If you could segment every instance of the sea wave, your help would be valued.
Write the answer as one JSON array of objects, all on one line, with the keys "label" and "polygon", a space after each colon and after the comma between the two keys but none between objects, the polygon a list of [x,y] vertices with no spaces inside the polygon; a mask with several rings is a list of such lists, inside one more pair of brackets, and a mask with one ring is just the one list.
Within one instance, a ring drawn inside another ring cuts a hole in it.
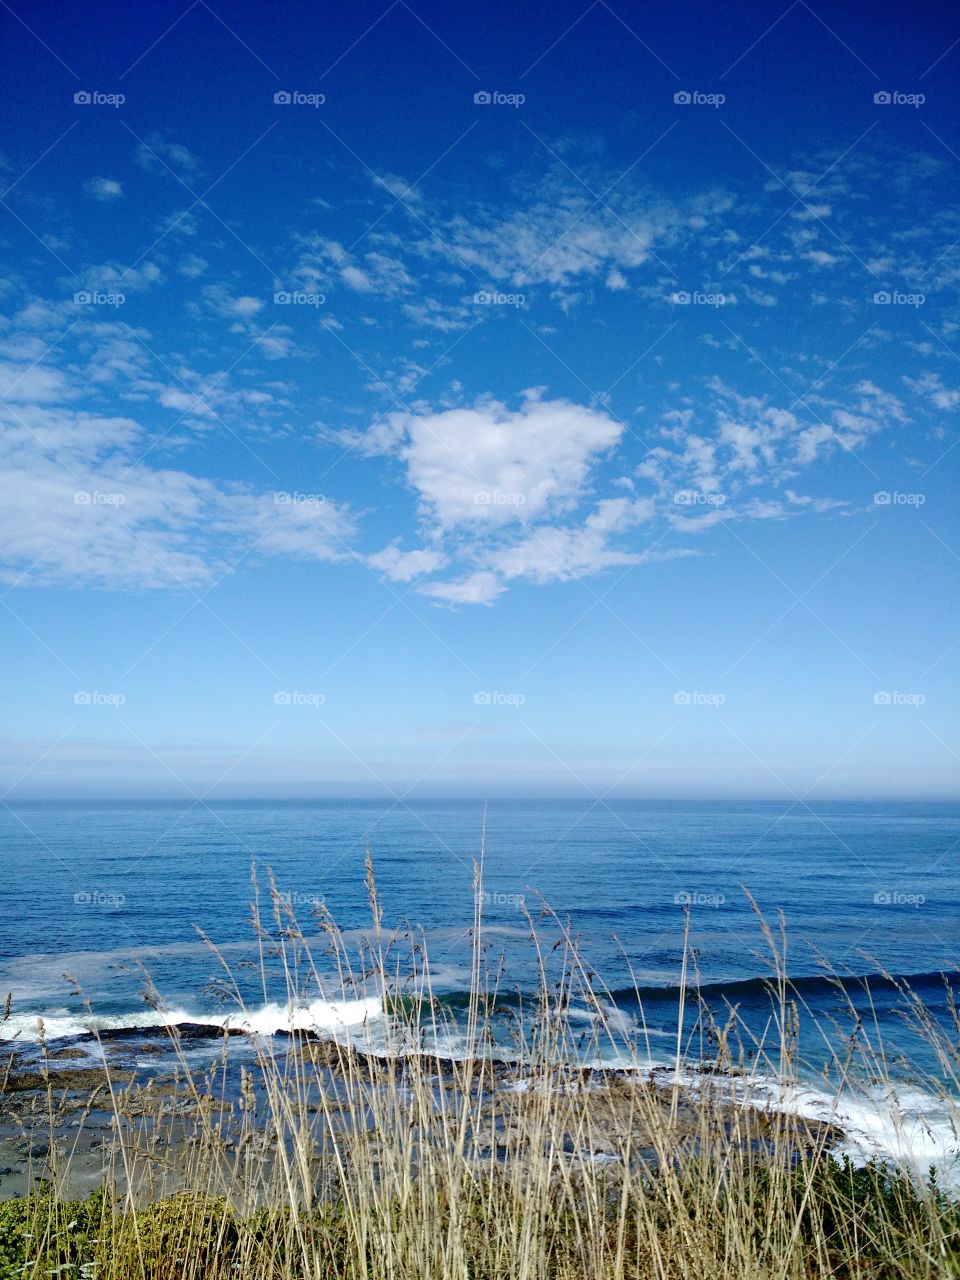
[{"label": "sea wave", "polygon": [[[724,1076],[721,1086],[734,1102],[760,1110],[792,1114],[833,1126],[843,1135],[831,1150],[839,1159],[846,1155],[857,1165],[877,1157],[922,1179],[934,1170],[941,1188],[960,1195],[960,1100],[912,1085],[886,1081],[867,1086],[831,1091],[805,1081],[785,1082],[763,1073],[744,1076]],[[682,1073],[683,1082],[693,1091],[702,1086],[703,1076]]]},{"label": "sea wave", "polygon": [[[577,1065],[664,1085],[678,1082],[694,1096],[710,1087],[732,1104],[774,1112],[786,1112],[831,1125],[841,1135],[833,1150],[837,1156],[848,1155],[856,1164],[877,1157],[923,1177],[935,1168],[941,1187],[960,1194],[960,1099],[911,1083],[888,1081],[830,1090],[814,1081],[782,1081],[770,1072],[725,1072],[688,1060],[677,1073],[672,1052],[638,1061],[637,1049],[611,1043],[601,1057]],[[130,1039],[134,1041],[178,1027],[203,1042],[224,1033],[268,1037],[299,1031],[347,1042],[370,1053],[411,1054],[424,1052],[457,1062],[476,1053],[476,1047],[453,1020],[436,1026],[425,1040],[411,1034],[405,1050],[390,1031],[391,1022],[380,996],[365,996],[352,999],[317,999],[301,1004],[269,1002],[255,1008],[216,1013],[177,1009],[141,1011],[99,1016],[58,1009],[42,1014],[15,1011],[2,1023],[0,1044],[9,1048],[35,1046],[41,1041]],[[609,993],[613,1002],[578,1011],[583,1020],[601,1020],[628,1036],[637,1023],[619,1007],[625,1000],[677,999],[679,987],[656,987]],[[769,980],[754,979],[736,983],[710,984],[697,990],[703,999],[722,998],[732,1002],[768,991]],[[894,979],[880,975],[844,980],[858,988],[906,985],[917,991],[944,983],[942,974],[929,973]],[[794,992],[816,996],[838,987],[837,980],[816,975],[791,981]],[[522,1058],[503,1047],[489,1051],[522,1073],[511,1087],[524,1089]],[[452,1013],[469,1002],[470,992],[447,992],[439,1002]],[[522,1002],[523,996],[506,992],[499,999],[510,1006]]]},{"label": "sea wave", "polygon": [[300,1006],[270,1002],[256,1009],[234,1010],[223,1014],[195,1013],[180,1009],[159,1011],[151,1009],[116,1015],[75,1014],[65,1010],[51,1013],[11,1013],[3,1025],[0,1043],[17,1039],[31,1043],[89,1036],[107,1035],[128,1030],[165,1030],[180,1026],[211,1028],[211,1032],[226,1031],[266,1036],[295,1031],[323,1033],[359,1027],[385,1017],[382,1001],[375,996],[349,1000],[313,1000]]},{"label": "sea wave", "polygon": [[[841,995],[856,996],[865,992],[897,994],[909,990],[919,995],[944,994],[948,982],[960,983],[960,972],[937,971],[890,975],[882,972],[801,974],[784,979],[787,995],[816,1001],[821,998]],[[736,1003],[742,1000],[779,995],[779,979],[770,974],[683,985],[666,981],[603,990],[603,1004],[607,1007],[621,1010],[637,1003],[675,1002],[680,995],[697,998],[709,1004]],[[533,1006],[539,998],[539,992],[502,987],[492,999],[485,997],[486,1002],[505,1007]],[[436,1003],[451,1010],[465,1009],[476,997],[469,989],[451,989],[436,994]]]},{"label": "sea wave", "polygon": [[[889,974],[881,972],[869,972],[862,974],[844,974],[822,973],[791,976],[785,980],[786,994],[813,999],[835,995],[858,995],[868,988],[872,992],[888,992],[892,994],[908,989],[918,994],[945,991],[945,981],[960,979],[960,972],[949,973],[938,970],[906,974]],[[682,990],[707,1002],[730,1003],[778,992],[778,979],[771,975],[691,984],[682,989],[678,984],[651,984],[613,990],[607,994],[615,1002],[641,1000],[647,1002],[675,1000]]]}]

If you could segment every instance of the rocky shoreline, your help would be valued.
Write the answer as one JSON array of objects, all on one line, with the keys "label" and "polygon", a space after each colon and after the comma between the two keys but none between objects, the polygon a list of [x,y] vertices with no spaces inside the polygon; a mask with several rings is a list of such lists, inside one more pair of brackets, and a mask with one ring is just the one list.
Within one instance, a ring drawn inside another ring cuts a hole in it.
[{"label": "rocky shoreline", "polygon": [[[265,1183],[282,1141],[269,1117],[256,1114],[266,1095],[265,1078],[258,1079],[250,1036],[200,1024],[186,1024],[168,1030],[118,1029],[36,1054],[0,1045],[0,1200],[21,1196],[45,1179],[70,1196],[82,1196],[101,1185],[134,1186],[138,1200],[190,1185],[190,1170],[201,1146],[229,1168],[258,1163]],[[759,1153],[788,1150],[791,1160],[832,1148],[843,1136],[835,1126],[748,1105],[723,1096],[734,1077],[705,1069],[681,1086],[666,1072],[558,1065],[532,1078],[522,1064],[490,1057],[463,1061],[427,1054],[394,1058],[371,1053],[308,1033],[275,1036],[273,1067],[302,1086],[298,1095],[314,1137],[319,1178],[324,1149],[341,1133],[361,1125],[365,1091],[423,1085],[436,1093],[469,1089],[476,1109],[471,1152],[478,1162],[510,1163],[542,1141],[543,1096],[548,1092],[558,1117],[550,1139],[567,1162],[621,1165],[627,1160],[655,1167],[664,1156],[655,1139],[668,1116],[677,1159],[695,1156],[714,1139]],[[184,1070],[178,1051],[201,1045],[216,1051],[216,1067],[201,1079]],[[370,1141],[387,1141],[387,1134],[371,1134]]]}]

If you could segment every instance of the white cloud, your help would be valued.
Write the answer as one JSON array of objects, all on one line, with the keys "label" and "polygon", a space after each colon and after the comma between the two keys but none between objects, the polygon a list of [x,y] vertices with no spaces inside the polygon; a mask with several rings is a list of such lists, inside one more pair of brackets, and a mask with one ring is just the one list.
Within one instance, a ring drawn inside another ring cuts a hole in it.
[{"label": "white cloud", "polygon": [[[217,481],[155,465],[155,439],[131,416],[98,414],[82,406],[97,385],[82,371],[72,374],[45,365],[0,363],[0,385],[8,393],[0,404],[0,578],[11,583],[195,589],[221,576],[244,552],[331,561],[345,558],[356,527],[347,508],[333,501],[278,501],[273,494],[258,493],[249,485]],[[209,415],[211,410],[191,391],[157,388],[151,397],[176,410]],[[130,357],[141,349],[135,344],[116,353],[120,368],[138,381],[143,363]],[[92,325],[89,331],[110,349],[112,325]]]},{"label": "white cloud", "polygon": [[[346,557],[346,541],[355,531],[348,512],[336,504],[277,503],[273,495],[223,489],[212,482],[180,471],[150,469],[125,452],[69,468],[37,449],[14,456],[8,448],[0,449],[0,578],[42,584],[95,584],[109,586],[196,588],[227,572],[243,552],[330,561]],[[75,414],[69,425],[95,432],[101,421],[89,415]],[[104,422],[107,433],[116,424]]]},{"label": "white cloud", "polygon": [[725,520],[768,520],[843,509],[836,500],[798,494],[789,484],[791,477],[833,451],[855,449],[886,425],[905,420],[900,401],[866,378],[855,384],[844,400],[811,397],[802,414],[757,396],[743,396],[716,379],[710,384],[713,399],[704,410],[678,406],[664,415],[660,438],[633,474],[653,489],[646,497],[635,494],[635,483],[622,474],[609,482],[614,489],[631,488],[630,496],[600,497],[590,514],[580,514],[599,483],[599,463],[622,442],[623,426],[599,408],[548,399],[538,390],[527,391],[516,411],[489,397],[466,407],[391,413],[364,432],[340,434],[339,439],[369,456],[392,456],[403,464],[435,549],[407,554],[394,545],[367,561],[403,581],[461,563],[465,571],[418,588],[431,599],[448,604],[491,604],[513,580],[541,584],[585,578],[609,570],[695,551],[668,547],[655,555],[635,538],[638,528],[658,519],[685,535],[700,533]]},{"label": "white cloud", "polygon": [[367,563],[393,581],[406,582],[418,577],[435,572],[446,565],[447,557],[443,552],[427,548],[405,551],[395,544],[391,544],[381,550],[367,557]]},{"label": "white cloud", "polygon": [[915,392],[922,397],[927,399],[933,407],[939,410],[950,411],[960,406],[960,390],[947,388],[938,374],[928,371],[917,378],[905,377],[904,382]]},{"label": "white cloud", "polygon": [[494,281],[501,287],[546,284],[562,289],[590,277],[606,280],[609,288],[618,290],[626,285],[626,270],[657,261],[661,247],[699,239],[731,206],[731,197],[711,191],[677,204],[614,181],[609,173],[595,173],[596,190],[610,192],[602,202],[571,181],[569,173],[559,168],[535,186],[517,182],[508,204],[513,211],[503,216],[503,201],[446,216],[438,210],[430,223],[440,221],[440,231],[428,239],[415,238],[410,243],[425,259],[441,255],[450,266],[471,268],[476,277]]},{"label": "white cloud", "polygon": [[158,395],[159,403],[164,407],[183,414],[188,414],[192,416],[213,417],[214,411],[201,395],[182,388],[178,386],[164,388]]},{"label": "white cloud", "polygon": [[188,179],[200,174],[202,167],[198,158],[185,145],[170,140],[155,131],[138,147],[135,154],[138,164],[147,171],[153,173],[171,172],[184,175]]},{"label": "white cloud", "polygon": [[856,383],[854,390],[861,395],[859,407],[861,414],[878,414],[882,416],[886,416],[899,422],[907,422],[907,416],[901,401],[891,393],[885,391],[868,379]]},{"label": "white cloud", "polygon": [[491,605],[506,589],[494,573],[487,571],[478,571],[452,581],[427,585],[419,589],[421,593],[444,603],[451,604]]},{"label": "white cloud", "polygon": [[375,184],[385,190],[397,200],[401,200],[408,205],[418,205],[422,203],[421,198],[415,187],[410,184],[407,180],[397,175],[386,172],[373,177]]},{"label": "white cloud", "polygon": [[73,389],[69,387],[63,374],[51,367],[38,364],[33,366],[4,361],[0,361],[0,400],[16,403],[47,403],[57,401],[74,394]]},{"label": "white cloud", "polygon": [[177,267],[178,272],[188,278],[197,278],[204,274],[209,264],[204,258],[196,254],[186,254],[179,261]]},{"label": "white cloud", "polygon": [[256,322],[265,305],[263,299],[250,295],[234,295],[222,284],[210,284],[202,289],[202,296],[207,309],[219,317],[230,322],[230,332],[242,334],[268,359],[288,358],[297,349],[290,336],[290,326],[274,324],[265,327]]},{"label": "white cloud", "polygon": [[832,209],[829,204],[822,203],[806,205],[801,209],[794,212],[792,216],[799,221],[805,221],[820,220],[831,216]]},{"label": "white cloud", "polygon": [[636,564],[643,560],[643,554],[609,547],[607,543],[611,534],[623,531],[652,517],[654,508],[652,500],[605,499],[581,526],[569,527],[541,526],[520,542],[490,556],[491,565],[505,578],[525,578],[538,583],[579,578],[597,573],[612,567]]},{"label": "white cloud", "polygon": [[203,291],[203,296],[212,310],[218,315],[227,319],[249,320],[263,308],[263,300],[249,295],[233,296],[223,285],[207,285]]},{"label": "white cloud", "polygon": [[427,296],[416,302],[403,303],[403,311],[418,327],[435,329],[441,332],[452,332],[465,329],[480,318],[475,308],[472,316],[468,307],[460,303],[445,304],[433,297]]},{"label": "white cloud", "polygon": [[118,180],[101,177],[89,179],[84,185],[84,189],[87,195],[100,202],[109,202],[122,197],[124,193],[122,185]]},{"label": "white cloud", "polygon": [[248,318],[254,315],[261,310],[264,304],[262,300],[248,295],[243,295],[232,300],[231,307],[232,314],[244,318]]},{"label": "white cloud", "polygon": [[584,408],[566,400],[545,400],[528,390],[518,411],[492,399],[481,400],[472,407],[422,414],[399,412],[391,414],[359,441],[373,452],[391,452],[405,464],[407,479],[419,495],[424,512],[440,526],[496,526],[532,521],[571,509],[582,497],[591,466],[619,441],[623,426],[599,410]]},{"label": "white cloud", "polygon": [[385,298],[393,298],[411,289],[415,283],[403,261],[398,257],[379,248],[355,256],[339,242],[319,235],[307,235],[296,238],[302,252],[293,270],[293,281],[306,291],[329,291],[339,281],[352,291],[361,294],[373,294]]},{"label": "white cloud", "polygon": [[744,293],[748,300],[759,306],[768,307],[774,307],[778,305],[778,300],[776,296],[770,293],[746,285],[744,288]]},{"label": "white cloud", "polygon": [[[802,410],[784,409],[761,397],[741,395],[716,378],[709,383],[714,400],[697,413],[679,409],[666,415],[661,437],[664,443],[653,447],[636,474],[656,485],[668,497],[688,488],[699,495],[690,509],[683,506],[671,513],[672,522],[687,530],[734,517],[768,518],[773,508],[731,503],[742,490],[763,485],[780,487],[794,475],[837,450],[854,450],[883,428],[907,421],[901,401],[869,380],[859,380],[843,399],[810,395]],[[825,511],[811,502],[792,504]],[[712,514],[703,510],[714,503],[719,509]]]},{"label": "white cloud", "polygon": [[83,287],[88,291],[126,294],[147,292],[150,288],[163,282],[164,278],[163,273],[156,263],[146,262],[140,267],[125,267],[118,263],[109,262],[90,265],[82,270]]},{"label": "white cloud", "polygon": [[363,270],[353,265],[346,265],[340,269],[340,277],[347,286],[355,291],[362,292],[371,292],[374,287],[372,280]]},{"label": "white cloud", "polygon": [[279,501],[276,494],[251,494],[223,495],[220,501],[221,527],[227,532],[251,540],[260,552],[320,560],[340,560],[350,555],[349,542],[355,533],[355,525],[346,508],[320,495],[292,496],[289,500]]},{"label": "white cloud", "polygon": [[597,463],[620,442],[623,426],[599,409],[545,398],[539,390],[526,391],[516,411],[488,396],[470,407],[391,414],[365,432],[338,437],[370,456],[391,456],[402,462],[434,541],[434,547],[406,553],[394,544],[367,558],[369,564],[401,582],[464,562],[467,570],[444,581],[425,583],[418,590],[433,600],[448,604],[492,604],[514,579],[540,584],[584,577],[615,567],[637,564],[650,557],[646,551],[616,546],[613,542],[656,516],[656,503],[652,497],[623,496],[602,498],[588,515],[558,523],[575,512],[593,492]]}]

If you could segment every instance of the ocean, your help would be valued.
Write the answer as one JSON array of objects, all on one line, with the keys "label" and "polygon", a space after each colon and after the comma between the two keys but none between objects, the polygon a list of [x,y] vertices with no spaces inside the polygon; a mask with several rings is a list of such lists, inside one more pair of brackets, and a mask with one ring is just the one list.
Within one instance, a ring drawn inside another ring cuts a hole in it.
[{"label": "ocean", "polygon": [[[269,917],[269,875],[306,935],[320,935],[319,920],[329,912],[350,944],[370,934],[371,917],[365,881],[365,854],[372,858],[385,930],[399,930],[395,953],[422,936],[434,984],[454,1023],[470,989],[475,897],[481,894],[485,962],[505,1003],[519,1005],[538,988],[538,963],[566,927],[604,992],[603,1005],[620,1045],[654,1069],[676,1064],[681,966],[686,945],[688,983],[721,1019],[733,1016],[750,1041],[769,1039],[771,955],[759,917],[786,939],[786,967],[801,1014],[799,1078],[787,1090],[762,1066],[734,1086],[749,1100],[771,1098],[847,1124],[855,1151],[906,1154],[955,1173],[959,1160],[949,1073],[912,1026],[904,982],[919,995],[949,1039],[960,946],[960,806],[944,803],[800,803],[611,801],[490,801],[486,811],[478,802],[148,802],[23,804],[0,810],[0,996],[10,993],[10,1013],[0,1032],[22,1051],[36,1042],[41,1017],[47,1039],[89,1044],[89,1028],[154,1028],[160,1021],[226,1023],[271,1035],[291,1026],[281,987],[262,986],[261,951],[250,917],[254,868]],[[320,983],[294,1015],[298,1024],[329,1034],[374,1035],[384,1011],[374,992],[359,985],[345,992],[320,958]],[[881,1079],[837,1106],[828,1067],[853,1031],[875,1051],[880,1036],[897,1097]],[[698,1069],[712,1047],[688,995],[679,1046],[685,1071]],[[244,1002],[242,1012],[224,1003],[217,962],[206,939],[216,945]],[[162,1016],[143,997],[148,979],[162,997]],[[482,884],[473,878],[482,851]],[[455,1033],[441,1047],[455,1054]]]}]

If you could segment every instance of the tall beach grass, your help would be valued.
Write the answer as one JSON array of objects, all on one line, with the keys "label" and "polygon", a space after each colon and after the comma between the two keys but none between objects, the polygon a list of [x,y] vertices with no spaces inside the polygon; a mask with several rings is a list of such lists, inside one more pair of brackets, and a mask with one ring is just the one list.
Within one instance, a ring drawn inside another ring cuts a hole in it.
[{"label": "tall beach grass", "polygon": [[[426,942],[412,930],[388,928],[369,864],[370,926],[360,941],[346,939],[323,909],[303,927],[273,884],[253,906],[264,1005],[277,998],[272,980],[282,974],[282,998],[294,1012],[321,994],[346,1002],[375,996],[383,1012],[373,1044],[364,1028],[318,1037],[295,1026],[282,1036],[224,1036],[202,1070],[191,1064],[191,1042],[178,1026],[167,1027],[172,1080],[124,1082],[108,1065],[98,1096],[79,1109],[51,1056],[33,1096],[49,1137],[30,1194],[0,1204],[0,1277],[315,1278],[461,1280],[715,1280],[734,1278],[960,1276],[960,1207],[924,1171],[879,1161],[858,1165],[835,1156],[839,1133],[828,1117],[812,1121],[785,1107],[751,1105],[740,1084],[760,1074],[788,1090],[797,1081],[799,1025],[808,1016],[787,978],[784,935],[760,922],[770,959],[770,1018],[762,1036],[750,1033],[736,1010],[698,1007],[696,972],[686,947],[673,1062],[650,1074],[642,1025],[629,1035],[566,925],[547,911],[527,921],[540,975],[539,991],[525,1002],[509,999],[504,976],[485,936],[479,873],[475,884],[470,997],[455,1019],[434,988]],[[867,1026],[851,1002],[847,1027],[823,1027],[835,1097],[884,1086],[895,1092],[877,1026]],[[933,1052],[939,1071],[924,1085],[950,1108],[960,1096],[959,1027],[933,1018],[905,987],[903,1012]],[[78,1197],[74,1166],[86,1123],[108,1116],[99,1188]],[[220,993],[242,1023],[245,1008],[236,974],[211,942]],[[148,985],[146,995],[163,1021],[162,1000]],[[7,1092],[18,1048],[8,1045]],[[620,1070],[598,1067],[616,1057]]]}]

